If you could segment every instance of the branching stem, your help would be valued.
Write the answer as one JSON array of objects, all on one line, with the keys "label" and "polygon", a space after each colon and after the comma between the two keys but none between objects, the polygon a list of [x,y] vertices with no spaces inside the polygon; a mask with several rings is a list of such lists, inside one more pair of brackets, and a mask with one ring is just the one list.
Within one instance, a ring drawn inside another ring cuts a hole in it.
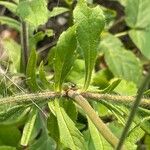
[{"label": "branching stem", "polygon": [[[118,139],[110,130],[104,122],[103,124],[103,122],[99,117],[98,115],[91,106],[88,102],[83,96],[72,90],[71,89],[68,93],[68,96],[74,100],[76,103],[77,101],[77,104],[81,106],[81,107],[85,112],[90,119],[96,127],[98,130],[109,143],[114,147],[116,147],[117,144],[119,140]],[[125,150],[125,146],[124,148],[121,149],[124,150]]]},{"label": "branching stem", "polygon": [[[48,99],[53,99],[62,96],[66,96],[66,94],[64,93],[60,93],[49,91],[37,93],[26,93],[28,94],[21,93],[21,94],[8,97],[0,98],[0,105],[4,104],[8,104],[19,103],[19,104],[27,102],[31,102],[31,98],[32,99],[38,103],[39,102],[41,102],[41,100],[46,101],[48,101]],[[114,103],[119,103],[127,105],[131,105],[134,102],[135,98],[136,97],[130,96],[123,96],[107,94],[94,93],[88,92],[83,92],[85,93],[81,93],[81,95],[91,101],[92,100],[96,101],[101,102],[101,100],[103,100]],[[140,106],[144,108],[150,108],[150,99],[145,99],[143,98],[140,103]]]}]

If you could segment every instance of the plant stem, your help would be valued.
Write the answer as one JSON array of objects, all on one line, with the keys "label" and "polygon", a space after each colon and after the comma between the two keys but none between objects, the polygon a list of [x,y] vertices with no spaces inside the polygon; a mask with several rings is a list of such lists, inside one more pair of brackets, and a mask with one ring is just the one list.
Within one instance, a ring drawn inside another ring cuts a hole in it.
[{"label": "plant stem", "polygon": [[121,150],[121,146],[122,147],[128,132],[133,120],[137,109],[140,103],[142,96],[144,92],[145,88],[150,80],[150,70],[149,73],[143,82],[138,91],[138,93],[135,101],[132,108],[129,116],[124,129],[120,138],[120,140],[116,148],[116,150]]},{"label": "plant stem", "polygon": [[30,102],[34,99],[34,103],[36,100],[36,102],[40,102],[42,100],[40,99],[45,99],[45,101],[49,101],[49,99],[54,99],[63,95],[61,93],[51,92],[42,92],[44,93],[40,93],[24,94],[15,96],[7,97],[0,99],[0,105],[7,104],[18,103],[16,104],[20,103],[19,104]]},{"label": "plant stem", "polygon": [[[45,101],[49,101],[46,99],[52,98],[52,99],[58,96],[66,96],[66,94],[64,93],[60,93],[49,91],[37,93],[21,93],[18,95],[16,95],[8,97],[0,98],[0,105],[5,104],[16,103],[20,103],[30,102],[32,98],[36,100],[36,102],[43,100],[43,102]],[[104,100],[109,102],[125,104],[126,105],[130,105],[134,102],[135,98],[132,96],[122,96],[116,95],[104,94],[88,92],[83,92],[85,93],[81,93],[82,96],[90,100],[90,101],[94,100],[95,101],[101,102],[101,100]],[[139,104],[144,108],[150,108],[150,99],[142,99],[141,103]]]},{"label": "plant stem", "polygon": [[[88,99],[92,99],[96,101],[107,100],[105,101],[116,103],[121,103],[126,105],[130,105],[134,102],[135,98],[134,96],[124,96],[116,95],[106,94],[94,93],[88,92],[85,92],[81,93],[82,96]],[[143,98],[140,104],[141,107],[146,108],[150,108],[150,99],[145,99]]]},{"label": "plant stem", "polygon": [[[22,69],[25,74],[26,70],[26,69],[28,61],[29,46],[29,41],[28,28],[28,24],[26,22],[22,21],[22,25],[21,40],[22,46],[21,61],[21,69],[20,69],[22,72]],[[23,66],[23,70],[22,68]]]},{"label": "plant stem", "polygon": [[125,32],[122,32],[115,34],[115,37],[120,37],[128,34],[128,31],[123,31]]},{"label": "plant stem", "polygon": [[[109,143],[114,147],[116,147],[117,144],[119,140],[118,139],[103,122],[99,117],[98,115],[91,106],[85,98],[76,92],[72,90],[68,91],[68,96],[73,99],[74,99],[74,101],[78,103],[85,112],[90,119],[94,124],[98,130]],[[124,147],[123,149],[125,149]]]}]

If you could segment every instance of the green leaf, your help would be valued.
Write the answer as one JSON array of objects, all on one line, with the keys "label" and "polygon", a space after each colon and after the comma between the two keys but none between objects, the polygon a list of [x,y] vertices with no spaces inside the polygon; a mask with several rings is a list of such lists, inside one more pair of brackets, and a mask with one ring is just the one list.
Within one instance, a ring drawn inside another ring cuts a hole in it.
[{"label": "green leaf", "polygon": [[124,80],[121,80],[120,84],[116,87],[114,91],[120,94],[121,95],[126,95],[135,96],[137,92],[137,87],[135,83]]},{"label": "green leaf", "polygon": [[50,114],[47,121],[47,128],[49,132],[50,137],[52,137],[58,144],[59,138],[59,131],[58,124],[56,116],[54,116],[51,112]]},{"label": "green leaf", "polygon": [[126,22],[130,27],[135,28],[145,28],[149,26],[150,24],[150,16],[148,15],[150,12],[150,5],[149,0],[143,0],[145,1],[139,0],[128,0],[127,3],[125,11],[126,11]]},{"label": "green leaf", "polygon": [[101,89],[105,89],[106,88],[110,85],[109,82],[113,77],[113,74],[109,71],[111,70],[105,69],[101,69],[100,71],[96,72],[93,76],[92,80],[92,84],[95,86],[97,86]]},{"label": "green leaf", "polygon": [[150,127],[149,129],[150,125],[150,110],[149,110],[142,108],[138,108],[135,118],[135,119],[136,124],[140,125],[140,127],[144,130],[149,134],[150,134]]},{"label": "green leaf", "polygon": [[60,140],[64,145],[65,146],[68,148],[72,149],[73,150],[82,150],[80,149],[84,150],[85,149],[84,140],[82,135],[76,127],[74,123],[68,116],[63,108],[64,107],[60,107],[58,100],[55,100],[55,110],[57,118],[59,128],[60,136]]},{"label": "green leaf", "polygon": [[6,125],[15,124],[15,123],[20,121],[20,120],[24,118],[24,116],[28,113],[30,109],[28,109],[21,105],[17,105],[19,106],[15,106],[10,108],[5,111],[0,112],[0,126],[1,124]]},{"label": "green leaf", "polygon": [[16,150],[16,148],[15,147],[7,146],[0,146],[0,150]]},{"label": "green leaf", "polygon": [[23,20],[27,22],[36,29],[39,25],[42,25],[46,23],[48,19],[48,13],[47,4],[46,0],[28,0],[26,1],[21,1],[18,5],[17,9],[17,13]]},{"label": "green leaf", "polygon": [[90,119],[88,117],[88,123],[91,136],[92,139],[94,144],[95,150],[113,150],[112,146],[108,143],[105,139],[99,132]]},{"label": "green leaf", "polygon": [[73,64],[75,58],[76,42],[75,31],[76,27],[74,26],[72,27],[70,27],[67,31],[63,32],[59,38],[58,42],[55,49],[55,61],[54,65],[55,71],[55,89],[58,91],[60,91],[62,87],[63,82],[68,74]]},{"label": "green leaf", "polygon": [[134,29],[130,31],[129,34],[131,38],[135,44],[140,50],[145,57],[149,59],[150,59],[150,55],[149,51],[150,45],[149,40],[148,40],[150,36],[150,27],[149,29],[150,23],[150,15],[149,17],[150,11],[150,5],[149,0],[143,0],[145,1],[139,0],[129,0],[127,1],[126,10],[126,22],[129,27],[133,28]]},{"label": "green leaf", "polygon": [[22,136],[21,141],[21,145],[23,146],[27,146],[29,143],[30,139],[34,126],[37,115],[37,112],[34,110],[30,112],[29,117],[24,127]]},{"label": "green leaf", "polygon": [[15,30],[20,31],[21,27],[21,25],[17,20],[4,16],[0,16],[0,22],[1,24],[5,24],[12,28],[17,29]]},{"label": "green leaf", "polygon": [[10,63],[10,68],[11,72],[15,73],[19,72],[20,68],[20,64],[21,52],[21,46],[16,42],[12,39],[10,38],[5,38],[7,39],[3,39],[2,42],[3,46],[7,53],[9,58],[12,63],[11,65]]},{"label": "green leaf", "polygon": [[[56,150],[56,144],[54,140],[49,136],[48,131],[46,125],[46,121],[44,117],[39,113],[38,114],[36,119],[35,126],[33,132],[32,136],[33,135],[35,135],[31,138],[34,139],[30,142],[29,147],[30,150]],[[53,131],[56,132],[56,130]]]},{"label": "green leaf", "polygon": [[149,59],[150,59],[150,51],[149,53],[150,45],[150,41],[149,43],[150,35],[150,28],[148,28],[144,30],[138,30],[132,29],[134,30],[129,31],[129,34],[131,38],[135,44],[140,50],[145,57]]},{"label": "green leaf", "polygon": [[141,79],[142,69],[140,61],[139,61],[133,53],[124,49],[118,49],[114,50],[110,49],[104,52],[106,62],[109,68],[116,77],[124,79],[128,81],[132,81],[136,83],[137,85]]},{"label": "green leaf", "polygon": [[49,18],[54,17],[61,14],[66,12],[70,10],[69,9],[62,7],[54,7],[52,11],[49,12]]},{"label": "green leaf", "polygon": [[0,145],[5,145],[17,147],[17,146],[19,143],[21,136],[21,134],[18,128],[14,126],[10,125],[8,126],[4,125],[0,125],[0,143],[1,143]]},{"label": "green leaf", "polygon": [[85,80],[84,89],[85,91],[88,87],[90,83],[92,71],[95,63],[95,61],[97,54],[97,50],[100,39],[100,34],[102,31],[104,27],[104,18],[103,13],[100,7],[98,6],[94,8],[89,8],[86,4],[86,3],[81,0],[82,1],[79,1],[75,9],[74,10],[74,15],[75,23],[77,24],[77,28],[76,30],[78,43],[84,54],[85,62],[85,71],[86,69]]},{"label": "green leaf", "polygon": [[113,91],[118,85],[120,83],[121,79],[115,78],[111,80],[110,79],[109,86],[102,90],[99,91],[102,93],[109,93]]},{"label": "green leaf", "polygon": [[40,64],[39,69],[39,76],[43,86],[44,86],[45,89],[50,88],[48,89],[52,89],[52,86],[48,80],[47,81],[46,75],[44,69],[43,60]]},{"label": "green leaf", "polygon": [[121,48],[122,47],[123,49],[123,43],[116,37],[115,36],[108,33],[104,33],[103,35],[102,33],[101,40],[101,41],[99,45],[99,48],[98,48],[100,51],[101,53],[101,51],[104,52],[108,50],[111,50],[113,47],[113,50],[116,50]]},{"label": "green leaf", "polygon": [[71,120],[72,118],[72,121],[76,122],[77,116],[77,112],[76,107],[72,100],[70,99],[66,99],[62,98],[59,102],[61,103],[59,103],[61,107],[63,107],[65,111],[70,118]]},{"label": "green leaf", "polygon": [[39,87],[36,80],[36,69],[37,55],[35,50],[32,50],[30,53],[30,55],[27,66],[26,73],[27,78],[27,82],[26,82],[29,87],[34,91],[38,90],[39,88]]},{"label": "green leaf", "polygon": [[45,36],[48,36],[49,37],[54,35],[53,30],[49,29],[44,30],[46,31],[40,31],[35,34],[31,37],[29,38],[30,42],[30,49],[36,49],[37,47],[38,42],[43,40]]},{"label": "green leaf", "polygon": [[84,78],[85,70],[84,61],[81,59],[76,59],[70,72],[66,80],[70,82],[79,85],[77,84],[81,84],[81,86],[84,82]]},{"label": "green leaf", "polygon": [[2,1],[0,0],[0,5],[4,6],[5,7],[11,11],[11,12],[15,14],[16,13],[17,5],[11,2]]}]

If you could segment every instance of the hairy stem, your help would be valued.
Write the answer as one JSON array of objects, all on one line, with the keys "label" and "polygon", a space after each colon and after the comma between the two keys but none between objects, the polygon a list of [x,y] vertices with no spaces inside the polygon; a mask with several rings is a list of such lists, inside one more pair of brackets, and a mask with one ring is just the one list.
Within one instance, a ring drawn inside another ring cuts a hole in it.
[{"label": "hairy stem", "polygon": [[[133,101],[134,103],[135,97],[133,96],[121,96],[117,95],[105,94],[94,93],[88,92],[85,92],[81,93],[83,97],[84,97],[91,100],[92,99],[96,101],[107,100],[105,101],[116,103],[121,103],[127,105],[132,105]],[[148,99],[142,98],[142,100],[140,104],[141,107],[146,108],[150,108],[150,99]]]},{"label": "hairy stem", "polygon": [[21,66],[23,66],[23,69],[21,67],[21,72],[23,70],[23,72],[26,72],[26,68],[28,61],[29,46],[29,41],[28,28],[28,24],[26,22],[22,21],[22,25],[21,40],[22,46],[21,61]]},{"label": "hairy stem", "polygon": [[[119,140],[117,138],[103,122],[99,117],[97,114],[85,98],[76,92],[72,90],[68,91],[68,96],[73,99],[74,99],[74,101],[78,103],[88,116],[94,124],[98,130],[110,144],[114,147],[116,147],[117,144]],[[123,149],[125,149],[124,147]]]},{"label": "hairy stem", "polygon": [[[0,105],[5,104],[16,103],[20,103],[20,104],[25,102],[29,102],[32,100],[30,99],[36,100],[37,103],[41,101],[41,100],[46,101],[48,101],[49,97],[51,99],[56,98],[60,96],[66,96],[65,93],[60,93],[49,91],[37,93],[29,93],[23,94],[25,93],[21,93],[18,95],[16,95],[8,97],[0,98]],[[101,100],[103,100],[114,103],[119,103],[127,105],[131,105],[134,101],[136,99],[132,96],[123,96],[107,94],[94,93],[88,92],[83,92],[85,93],[81,93],[81,95],[91,101],[92,100],[96,101],[101,102]],[[140,103],[140,106],[144,108],[150,108],[150,99],[142,99]]]},{"label": "hairy stem", "polygon": [[43,99],[45,100],[43,101],[48,101],[50,99],[54,99],[63,95],[61,93],[51,92],[44,92],[42,93],[26,94],[24,94],[20,95],[22,94],[15,96],[7,97],[0,99],[0,105],[5,104],[9,104],[18,103],[16,104],[20,103],[18,104],[32,102],[31,100],[34,100],[34,102],[40,102],[42,98]]},{"label": "hairy stem", "polygon": [[149,73],[140,87],[138,91],[138,93],[135,101],[132,108],[129,116],[124,129],[120,138],[120,140],[116,148],[116,150],[121,150],[122,147],[128,132],[134,118],[136,111],[137,110],[141,100],[143,93],[145,89],[145,88],[149,82],[150,80],[150,71]]}]

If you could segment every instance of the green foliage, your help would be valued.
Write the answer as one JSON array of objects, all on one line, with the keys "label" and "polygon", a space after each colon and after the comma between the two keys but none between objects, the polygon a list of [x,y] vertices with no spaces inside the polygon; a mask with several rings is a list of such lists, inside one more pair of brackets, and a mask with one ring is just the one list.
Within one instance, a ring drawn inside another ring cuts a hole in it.
[{"label": "green foliage", "polygon": [[28,86],[32,89],[31,90],[35,91],[39,89],[39,87],[36,80],[36,67],[37,59],[37,55],[35,50],[32,50],[30,54],[30,56],[28,62],[26,73],[27,78],[27,82]]},{"label": "green foliage", "polygon": [[83,136],[82,135],[76,127],[74,123],[68,116],[62,107],[60,107],[59,103],[55,99],[55,108],[57,119],[58,124],[59,128],[60,136],[60,140],[64,145],[64,146],[69,148],[73,150],[79,149],[83,149],[83,150],[85,149]]},{"label": "green foliage", "polygon": [[11,2],[1,1],[0,0],[0,5],[3,5],[4,6],[11,11],[11,12],[16,13],[17,5]]},{"label": "green foliage", "polygon": [[74,27],[71,27],[61,35],[58,41],[57,45],[55,49],[55,62],[54,66],[55,70],[55,87],[56,91],[61,91],[63,81],[64,81],[73,64],[75,57],[76,44],[77,44],[75,36],[75,32],[76,26],[72,26]]},{"label": "green foliage", "polygon": [[27,146],[29,143],[30,138],[32,133],[32,131],[34,127],[35,121],[37,116],[37,112],[34,110],[30,112],[29,117],[24,127],[21,140],[21,145],[23,146]]},{"label": "green foliage", "polygon": [[11,18],[3,16],[0,16],[0,23],[2,24],[6,24],[12,28],[17,29],[15,30],[20,31],[20,23],[17,21]]},{"label": "green foliage", "polygon": [[18,72],[19,72],[20,68],[20,64],[21,52],[21,48],[19,44],[13,40],[9,38],[7,38],[2,41],[3,46],[7,53],[9,57],[10,63],[11,61],[10,68],[11,72],[15,73]]},{"label": "green foliage", "polygon": [[[105,56],[106,62],[113,74],[117,77],[128,80],[128,81],[132,81],[136,83],[138,83],[141,78],[141,69],[142,71],[141,65],[138,59],[134,56],[132,52],[124,50],[125,49],[119,49],[114,51],[112,50],[105,51]],[[136,78],[135,76],[136,73]]]},{"label": "green foliage", "polygon": [[149,41],[150,33],[149,24],[150,26],[150,19],[148,13],[149,15],[150,9],[150,5],[149,0],[142,1],[140,0],[129,0],[127,1],[126,10],[126,21],[127,25],[131,27],[131,29],[129,33],[130,36],[133,41],[141,51],[143,55],[149,59],[150,59],[150,55],[149,51],[150,45],[148,41]]},{"label": "green foliage", "polygon": [[34,26],[34,28],[37,28],[38,26],[46,23],[48,18],[48,13],[47,4],[45,0],[34,0],[30,1],[28,0],[26,1],[21,1],[18,5],[17,9],[17,13],[23,20],[28,22],[31,26]]},{"label": "green foliage", "polygon": [[[131,99],[139,93],[138,89],[145,76],[148,72],[150,64],[149,60],[150,58],[150,19],[149,15],[150,11],[150,4],[149,0],[117,0],[117,8],[111,9],[100,5],[101,1],[85,0],[78,0],[76,4],[71,0],[61,0],[60,4],[46,0],[13,0],[9,2],[4,0],[0,0],[0,5],[8,9],[0,18],[1,25],[8,25],[4,28],[11,28],[14,30],[8,29],[10,35],[0,34],[0,102],[2,103],[1,97],[8,97],[5,105],[0,105],[0,150],[10,150],[21,149],[23,146],[31,150],[64,150],[68,149],[75,150],[112,150],[111,142],[109,143],[107,138],[105,139],[94,124],[84,112],[78,104],[69,97],[69,93],[70,89],[74,91],[81,96],[82,92],[88,93],[96,93],[102,96],[107,96],[112,94],[115,97],[111,103],[104,98],[98,99],[98,103],[89,98],[90,104],[113,135],[119,139],[126,124],[126,121],[130,113],[132,104],[125,101],[127,98]],[[127,135],[125,143],[126,148],[130,150],[139,149],[142,144],[149,150],[150,145],[150,130],[149,104],[146,106],[139,107],[132,122],[133,122]],[[29,92],[37,92],[37,94],[45,94],[45,100],[39,98],[32,100],[34,94],[29,96]],[[23,48],[27,53],[27,64],[22,64],[21,59],[21,54],[23,54]],[[62,94],[62,97],[50,99],[49,91],[54,91],[53,95],[58,92]],[[149,99],[150,95],[150,86],[148,84],[144,93],[145,99]],[[20,97],[21,101],[18,103],[14,102],[15,94],[21,92]],[[63,19],[66,21],[65,25],[58,25]],[[111,6],[116,6],[114,0],[110,0]],[[25,73],[21,72],[22,66],[26,66]],[[118,2],[125,8],[120,7],[118,12]],[[16,37],[13,37],[13,30],[17,33]],[[122,11],[124,11],[125,16],[122,16]],[[28,27],[23,27],[24,23]],[[27,98],[29,102],[25,102]],[[25,34],[24,30],[28,31]],[[9,98],[10,94],[13,97]],[[117,104],[116,100],[120,101]]]},{"label": "green foliage", "polygon": [[82,0],[78,2],[78,4],[75,9],[74,12],[75,23],[77,24],[77,38],[79,45],[82,50],[84,54],[85,62],[85,71],[86,69],[85,77],[84,90],[86,90],[90,84],[91,76],[95,62],[95,61],[97,54],[97,50],[100,38],[100,34],[102,31],[104,27],[104,17],[101,8],[97,6],[98,7],[93,8],[89,8],[84,1],[82,1]]}]

